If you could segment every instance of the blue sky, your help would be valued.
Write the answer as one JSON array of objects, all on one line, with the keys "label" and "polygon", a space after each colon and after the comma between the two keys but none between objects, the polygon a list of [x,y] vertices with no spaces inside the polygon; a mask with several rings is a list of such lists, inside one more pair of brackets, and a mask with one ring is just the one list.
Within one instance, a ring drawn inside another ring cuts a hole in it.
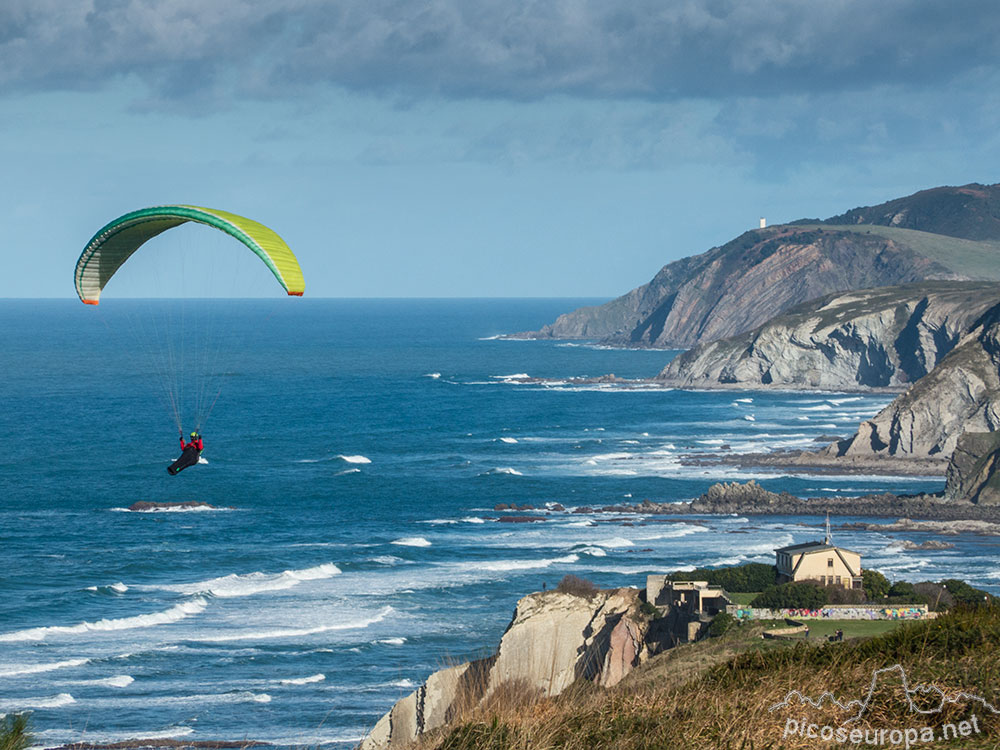
[{"label": "blue sky", "polygon": [[0,297],[71,297],[74,260],[95,230],[122,212],[148,205],[183,202],[225,209],[261,220],[281,233],[301,258],[310,296],[614,296],[648,280],[665,263],[727,241],[766,216],[770,222],[831,215],[938,185],[1000,182],[1000,7],[994,2],[742,0],[476,0],[270,0],[266,3],[211,0],[5,0],[0,6],[0,194],[5,230]]}]

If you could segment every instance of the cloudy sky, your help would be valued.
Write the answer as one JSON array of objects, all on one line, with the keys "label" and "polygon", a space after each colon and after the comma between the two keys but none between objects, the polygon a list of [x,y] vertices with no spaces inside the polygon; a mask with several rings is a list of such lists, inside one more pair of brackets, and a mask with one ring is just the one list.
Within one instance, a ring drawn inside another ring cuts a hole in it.
[{"label": "cloudy sky", "polygon": [[71,297],[74,260],[95,230],[122,212],[148,205],[181,202],[221,208],[260,219],[280,232],[298,254],[314,296],[614,296],[648,280],[664,263],[727,241],[766,216],[771,223],[837,213],[943,184],[1000,182],[1000,8],[994,0],[822,0],[204,0],[4,0],[0,5],[0,192],[5,231],[0,296]]}]

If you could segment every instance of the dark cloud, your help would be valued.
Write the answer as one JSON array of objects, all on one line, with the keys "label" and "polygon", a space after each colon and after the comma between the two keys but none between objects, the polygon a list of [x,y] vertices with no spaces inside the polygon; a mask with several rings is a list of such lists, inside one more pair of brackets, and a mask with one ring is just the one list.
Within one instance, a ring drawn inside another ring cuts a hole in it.
[{"label": "dark cloud", "polygon": [[764,96],[868,89],[880,85],[932,85],[977,68],[996,66],[1000,44],[1000,7],[992,0],[958,0],[947,4],[916,0],[635,0],[615,3],[604,0],[338,0],[270,0],[266,3],[232,0],[6,0],[0,7],[0,91],[95,87],[121,76],[139,76],[162,100],[227,96],[294,97],[307,85],[331,84],[356,90],[460,98],[530,99],[555,94],[602,98],[629,97],[663,100],[685,97]]}]

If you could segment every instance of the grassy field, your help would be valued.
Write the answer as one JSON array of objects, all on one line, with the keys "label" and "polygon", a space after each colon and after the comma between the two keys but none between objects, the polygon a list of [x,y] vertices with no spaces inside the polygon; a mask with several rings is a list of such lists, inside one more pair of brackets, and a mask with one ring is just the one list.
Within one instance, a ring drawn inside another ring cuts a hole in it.
[{"label": "grassy field", "polygon": [[726,592],[735,604],[744,605],[744,606],[749,605],[754,598],[759,595],[757,592],[739,593],[734,593]]},{"label": "grassy field", "polygon": [[[899,627],[906,621],[898,620],[840,620],[824,619],[818,620],[804,619],[800,621],[809,626],[809,639],[824,639],[833,634],[839,629],[843,630],[845,639],[868,637],[882,635]],[[766,621],[766,627],[781,627],[785,625],[784,621]]]},{"label": "grassy field", "polygon": [[846,231],[862,234],[874,234],[907,246],[920,254],[945,266],[957,273],[979,280],[1000,280],[1000,242],[984,241],[980,242],[902,228],[873,225],[799,225],[804,229],[821,229],[825,231]]},{"label": "grassy field", "polygon": [[[891,728],[930,727],[938,738],[959,722],[977,718],[978,732],[940,743],[949,748],[1000,748],[1000,686],[1000,607],[950,613],[935,620],[915,622],[853,622],[858,637],[837,644],[813,637],[806,641],[762,641],[759,622],[736,627],[722,637],[677,647],[652,658],[612,689],[601,689],[581,680],[557,698],[541,698],[530,685],[510,686],[502,698],[465,712],[448,728],[425,738],[420,746],[440,750],[659,750],[679,748],[791,749],[833,745],[787,732],[789,722],[804,720],[826,726],[876,731]],[[828,702],[818,709],[797,702],[781,705],[792,690],[815,699],[828,690],[844,702],[864,698],[875,684],[860,720],[845,724],[857,711],[856,705],[849,713]],[[955,700],[942,702],[935,691],[914,692],[911,705],[902,689],[901,672],[911,685],[930,685]],[[861,638],[864,629],[890,627],[889,633]],[[834,629],[846,622],[822,621]],[[910,710],[913,704],[926,714]]]}]

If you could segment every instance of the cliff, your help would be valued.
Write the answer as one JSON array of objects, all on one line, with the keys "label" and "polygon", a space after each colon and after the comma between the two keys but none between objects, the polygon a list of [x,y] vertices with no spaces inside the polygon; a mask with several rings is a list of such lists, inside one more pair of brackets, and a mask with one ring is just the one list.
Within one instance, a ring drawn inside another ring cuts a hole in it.
[{"label": "cliff", "polygon": [[590,598],[557,591],[535,593],[520,599],[495,655],[437,671],[418,689],[400,700],[377,723],[361,745],[361,750],[399,747],[434,729],[443,726],[491,699],[503,701],[509,693],[521,691],[542,697],[557,696],[580,677],[604,686],[615,685],[647,654],[643,639],[649,622],[638,614],[639,591],[635,589],[617,589],[597,592]]},{"label": "cliff", "polygon": [[862,423],[852,438],[834,444],[826,449],[826,455],[841,457],[886,457],[903,458],[946,457],[952,454],[959,438],[965,432],[991,432],[1000,428],[1000,305],[995,305],[985,312],[946,357],[932,370],[870,420]]},{"label": "cliff", "polygon": [[744,334],[702,344],[676,357],[656,378],[673,387],[716,388],[723,387],[746,388],[774,387],[835,389],[904,388],[930,372],[987,309],[1000,302],[1000,284],[984,282],[926,282],[909,285],[832,294],[797,307]]},{"label": "cliff", "polygon": [[975,432],[966,432],[960,437],[950,460],[946,475],[945,499],[954,502],[970,502],[980,506],[1000,505],[1000,432],[983,433]]},{"label": "cliff", "polygon": [[[664,266],[651,281],[604,305],[584,308],[565,314],[539,330],[514,335],[518,337],[573,339],[586,338],[617,346],[684,348],[742,333],[797,305],[831,293],[935,279],[1000,280],[1000,267],[994,261],[1000,247],[993,239],[1000,238],[1000,222],[994,218],[994,201],[1000,187],[974,185],[961,188],[939,188],[870,209],[857,209],[826,221],[826,226],[786,225],[748,232],[726,244]],[[884,225],[858,223],[867,218],[879,216],[892,210]],[[964,210],[956,209],[956,202],[968,204]]]}]

